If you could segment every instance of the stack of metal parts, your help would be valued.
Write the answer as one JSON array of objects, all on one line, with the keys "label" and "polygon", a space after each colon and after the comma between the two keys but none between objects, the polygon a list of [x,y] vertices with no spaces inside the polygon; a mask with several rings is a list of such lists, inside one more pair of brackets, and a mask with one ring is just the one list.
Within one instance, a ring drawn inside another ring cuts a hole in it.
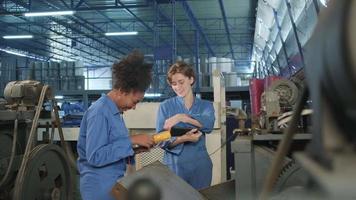
[{"label": "stack of metal parts", "polygon": [[[51,111],[47,111],[43,110],[43,102],[47,99],[53,99],[49,87],[37,81],[15,81],[7,84],[4,93],[5,100],[0,101],[0,199],[3,200],[13,199],[17,200],[54,199],[71,199],[72,193],[72,179],[71,170],[68,159],[68,149],[64,150],[59,146],[54,144],[50,141],[39,144],[37,141],[37,128],[39,118],[47,118],[52,124],[52,130],[58,121],[51,119]],[[53,113],[58,120],[58,112],[52,100]]]}]

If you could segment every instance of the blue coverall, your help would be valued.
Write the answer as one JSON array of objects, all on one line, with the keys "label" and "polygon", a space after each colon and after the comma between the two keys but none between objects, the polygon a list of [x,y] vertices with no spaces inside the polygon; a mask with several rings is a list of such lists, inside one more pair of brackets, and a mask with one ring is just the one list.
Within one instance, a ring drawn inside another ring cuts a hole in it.
[{"label": "blue coverall", "polygon": [[[213,128],[215,119],[214,112],[214,108],[211,102],[197,98],[195,98],[193,105],[189,110],[185,107],[183,98],[178,96],[168,99],[161,103],[159,109],[157,117],[156,131],[159,132],[163,131],[165,120],[179,113],[187,114],[198,121],[202,124],[202,128],[199,129],[203,134],[197,143],[189,142],[183,143],[171,148],[168,147],[170,143],[174,142],[175,138],[174,136],[169,141],[161,143],[161,147],[165,150],[164,157],[164,163],[180,177],[196,189],[204,188],[210,186],[212,177],[212,163],[206,149],[205,140],[205,134],[211,132]],[[176,126],[187,128],[194,128],[194,126],[190,124],[180,122]]]},{"label": "blue coverall", "polygon": [[123,177],[126,170],[126,165],[128,160],[133,158],[134,153],[129,136],[129,134],[119,110],[115,103],[107,96],[103,95],[87,110],[82,119],[78,141],[77,148],[79,156],[78,161],[78,167],[80,174],[80,190],[83,200],[109,200],[113,199],[110,194],[111,189],[115,184],[117,180]]}]

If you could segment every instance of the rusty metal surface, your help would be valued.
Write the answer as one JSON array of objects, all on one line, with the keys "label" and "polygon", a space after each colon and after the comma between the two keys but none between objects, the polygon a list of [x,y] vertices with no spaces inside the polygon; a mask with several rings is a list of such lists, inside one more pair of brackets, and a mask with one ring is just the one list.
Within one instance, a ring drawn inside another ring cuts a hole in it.
[{"label": "rusty metal surface", "polygon": [[136,181],[142,179],[148,179],[152,181],[157,187],[158,185],[161,195],[161,200],[206,200],[206,198],[196,190],[183,180],[176,175],[167,167],[158,161],[146,166],[132,174],[126,176],[118,181],[118,182],[114,187],[112,191],[113,194],[117,200],[121,200],[126,199],[128,190],[130,190],[130,186]]}]

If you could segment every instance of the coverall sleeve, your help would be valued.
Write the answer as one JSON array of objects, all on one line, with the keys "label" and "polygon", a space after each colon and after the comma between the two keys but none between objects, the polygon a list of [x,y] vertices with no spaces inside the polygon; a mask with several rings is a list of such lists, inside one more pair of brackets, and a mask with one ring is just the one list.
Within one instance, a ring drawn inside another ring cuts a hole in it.
[{"label": "coverall sleeve", "polygon": [[197,113],[192,115],[191,117],[195,119],[201,123],[202,124],[202,128],[200,130],[205,133],[211,133],[213,129],[215,120],[215,111],[213,106],[210,102],[205,105],[201,113]]},{"label": "coverall sleeve", "polygon": [[[163,105],[164,104],[160,104],[159,109],[157,115],[156,128],[156,132],[158,133],[164,131],[164,125],[165,121],[168,117],[168,114]],[[158,145],[163,149],[171,153],[179,155],[182,151],[184,146],[184,144],[179,144],[172,148],[168,148],[170,147],[168,146],[176,140],[176,137],[171,137],[170,140],[163,142],[162,142]]]},{"label": "coverall sleeve", "polygon": [[125,158],[134,154],[129,137],[124,136],[113,142],[109,141],[109,132],[110,130],[108,120],[104,115],[95,115],[88,119],[86,147],[86,156],[90,165],[97,167],[99,167],[107,165]]}]

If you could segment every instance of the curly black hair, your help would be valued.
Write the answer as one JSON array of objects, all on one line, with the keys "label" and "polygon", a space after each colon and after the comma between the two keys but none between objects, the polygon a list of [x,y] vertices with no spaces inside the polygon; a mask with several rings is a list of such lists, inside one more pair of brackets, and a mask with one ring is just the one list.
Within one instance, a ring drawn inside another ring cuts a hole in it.
[{"label": "curly black hair", "polygon": [[144,92],[149,86],[152,80],[152,64],[144,62],[144,55],[137,50],[135,50],[119,62],[114,63],[112,67],[112,81],[113,89],[119,89],[124,92],[128,92],[135,91]]}]

